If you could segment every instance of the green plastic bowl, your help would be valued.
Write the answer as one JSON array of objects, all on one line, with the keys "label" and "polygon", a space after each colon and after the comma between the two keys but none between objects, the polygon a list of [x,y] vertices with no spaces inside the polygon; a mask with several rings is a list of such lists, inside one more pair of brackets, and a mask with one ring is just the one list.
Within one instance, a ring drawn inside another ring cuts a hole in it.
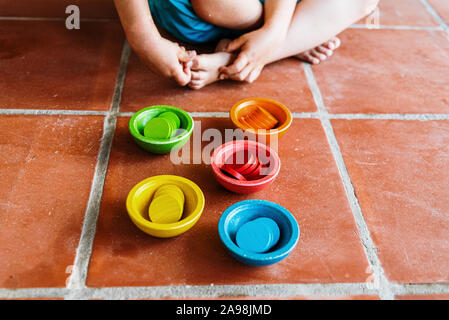
[{"label": "green plastic bowl", "polygon": [[[193,132],[194,124],[192,117],[185,111],[175,107],[163,105],[158,105],[145,108],[134,114],[129,123],[129,129],[132,136],[136,143],[142,148],[147,151],[158,154],[165,154],[182,147],[189,139]],[[172,137],[168,139],[153,139],[145,137],[143,133],[144,132],[144,128],[148,121],[162,113],[169,111],[174,112],[179,118],[181,123],[180,126],[180,130]]]}]

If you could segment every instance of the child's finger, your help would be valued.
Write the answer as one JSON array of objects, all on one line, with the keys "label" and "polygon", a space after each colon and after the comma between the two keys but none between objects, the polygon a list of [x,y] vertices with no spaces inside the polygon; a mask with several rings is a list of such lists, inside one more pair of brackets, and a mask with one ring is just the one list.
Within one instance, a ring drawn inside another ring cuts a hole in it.
[{"label": "child's finger", "polygon": [[184,62],[190,61],[189,60],[189,54],[186,52],[182,50],[180,50],[177,52],[177,56],[179,60],[179,61]]},{"label": "child's finger", "polygon": [[252,70],[248,76],[245,80],[246,82],[251,83],[255,81],[259,76],[261,72],[263,67],[258,67],[253,70]]},{"label": "child's finger", "polygon": [[227,46],[226,47],[226,52],[230,53],[231,52],[235,51],[242,47],[243,45],[246,41],[246,39],[242,37],[239,37],[239,38],[232,40],[234,41],[229,42]]},{"label": "child's finger", "polygon": [[186,51],[181,49],[177,52],[177,56],[179,60],[179,61],[183,62],[187,62],[193,59],[196,55],[196,51]]},{"label": "child's finger", "polygon": [[244,81],[248,76],[253,69],[254,69],[252,65],[248,64],[243,70],[237,74],[235,74],[231,77],[233,80],[240,81]]},{"label": "child's finger", "polygon": [[188,74],[185,73],[182,67],[175,69],[172,75],[172,76],[177,83],[182,86],[184,86],[188,84],[190,82],[191,78],[191,75],[190,68]]},{"label": "child's finger", "polygon": [[183,67],[183,71],[187,76],[191,78],[192,74],[191,69],[185,65]]},{"label": "child's finger", "polygon": [[249,62],[247,57],[244,53],[240,54],[231,66],[221,68],[220,71],[220,72],[225,73],[229,75],[233,75],[239,73],[247,66]]}]

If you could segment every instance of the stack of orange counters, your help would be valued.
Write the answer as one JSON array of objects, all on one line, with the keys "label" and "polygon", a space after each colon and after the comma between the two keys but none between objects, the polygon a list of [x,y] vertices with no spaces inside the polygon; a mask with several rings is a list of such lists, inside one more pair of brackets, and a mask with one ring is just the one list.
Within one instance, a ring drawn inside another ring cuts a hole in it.
[{"label": "stack of orange counters", "polygon": [[242,181],[253,180],[257,180],[260,176],[260,172],[262,168],[262,165],[256,155],[248,150],[244,150],[235,153],[225,161],[225,164],[221,167],[221,171],[228,176],[235,179]]},{"label": "stack of orange counters", "polygon": [[269,130],[275,128],[279,121],[272,114],[262,107],[258,106],[256,108],[245,116],[240,119],[241,123],[242,123],[248,128],[256,129],[262,129]]},{"label": "stack of orange counters", "polygon": [[269,218],[265,217],[261,217],[244,224],[237,230],[236,237],[236,244],[243,250],[255,253],[264,253],[272,249],[278,242],[280,238],[280,230],[276,222]]},{"label": "stack of orange counters", "polygon": [[144,136],[148,138],[155,139],[168,139],[173,136],[180,127],[180,118],[174,113],[169,111],[162,113],[156,117],[148,121],[144,128]]},{"label": "stack of orange counters", "polygon": [[149,210],[149,217],[152,222],[162,224],[166,224],[178,222],[181,218],[183,213],[184,207],[185,197],[183,192],[180,188],[175,185],[171,185],[167,184],[160,187],[155,191],[152,202],[150,203]]}]

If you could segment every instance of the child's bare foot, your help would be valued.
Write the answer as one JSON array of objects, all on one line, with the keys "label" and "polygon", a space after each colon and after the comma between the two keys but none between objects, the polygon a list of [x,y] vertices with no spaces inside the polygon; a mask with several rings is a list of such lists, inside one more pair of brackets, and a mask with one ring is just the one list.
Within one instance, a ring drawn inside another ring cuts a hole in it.
[{"label": "child's bare foot", "polygon": [[333,55],[333,52],[340,47],[341,42],[339,38],[335,37],[330,40],[315,48],[302,53],[295,56],[299,59],[310,63],[315,65],[320,63],[328,58]]},{"label": "child's bare foot", "polygon": [[193,89],[200,89],[205,86],[219,80],[219,76],[220,74],[219,69],[220,67],[229,65],[234,59],[236,55],[224,52],[225,47],[231,41],[227,39],[222,39],[218,44],[215,53],[211,54],[205,54],[199,55],[194,58],[192,62],[191,71],[192,75],[192,79],[188,86]]},{"label": "child's bare foot", "polygon": [[193,89],[200,89],[205,86],[220,80],[219,77],[220,74],[219,69],[220,67],[229,65],[232,61],[235,55],[224,52],[217,52],[210,54],[202,54],[195,57],[192,64],[191,69],[192,79],[188,86]]}]

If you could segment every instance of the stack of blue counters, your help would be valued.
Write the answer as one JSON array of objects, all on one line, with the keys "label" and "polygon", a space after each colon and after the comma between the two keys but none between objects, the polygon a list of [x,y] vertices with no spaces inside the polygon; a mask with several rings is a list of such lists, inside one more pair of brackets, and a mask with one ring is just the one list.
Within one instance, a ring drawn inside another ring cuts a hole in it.
[{"label": "stack of blue counters", "polygon": [[244,250],[249,252],[258,253],[263,253],[267,252],[273,248],[278,242],[280,237],[280,230],[276,222],[269,218],[262,217],[264,218],[258,218],[246,223],[237,230],[236,237],[236,242],[239,247]]}]

